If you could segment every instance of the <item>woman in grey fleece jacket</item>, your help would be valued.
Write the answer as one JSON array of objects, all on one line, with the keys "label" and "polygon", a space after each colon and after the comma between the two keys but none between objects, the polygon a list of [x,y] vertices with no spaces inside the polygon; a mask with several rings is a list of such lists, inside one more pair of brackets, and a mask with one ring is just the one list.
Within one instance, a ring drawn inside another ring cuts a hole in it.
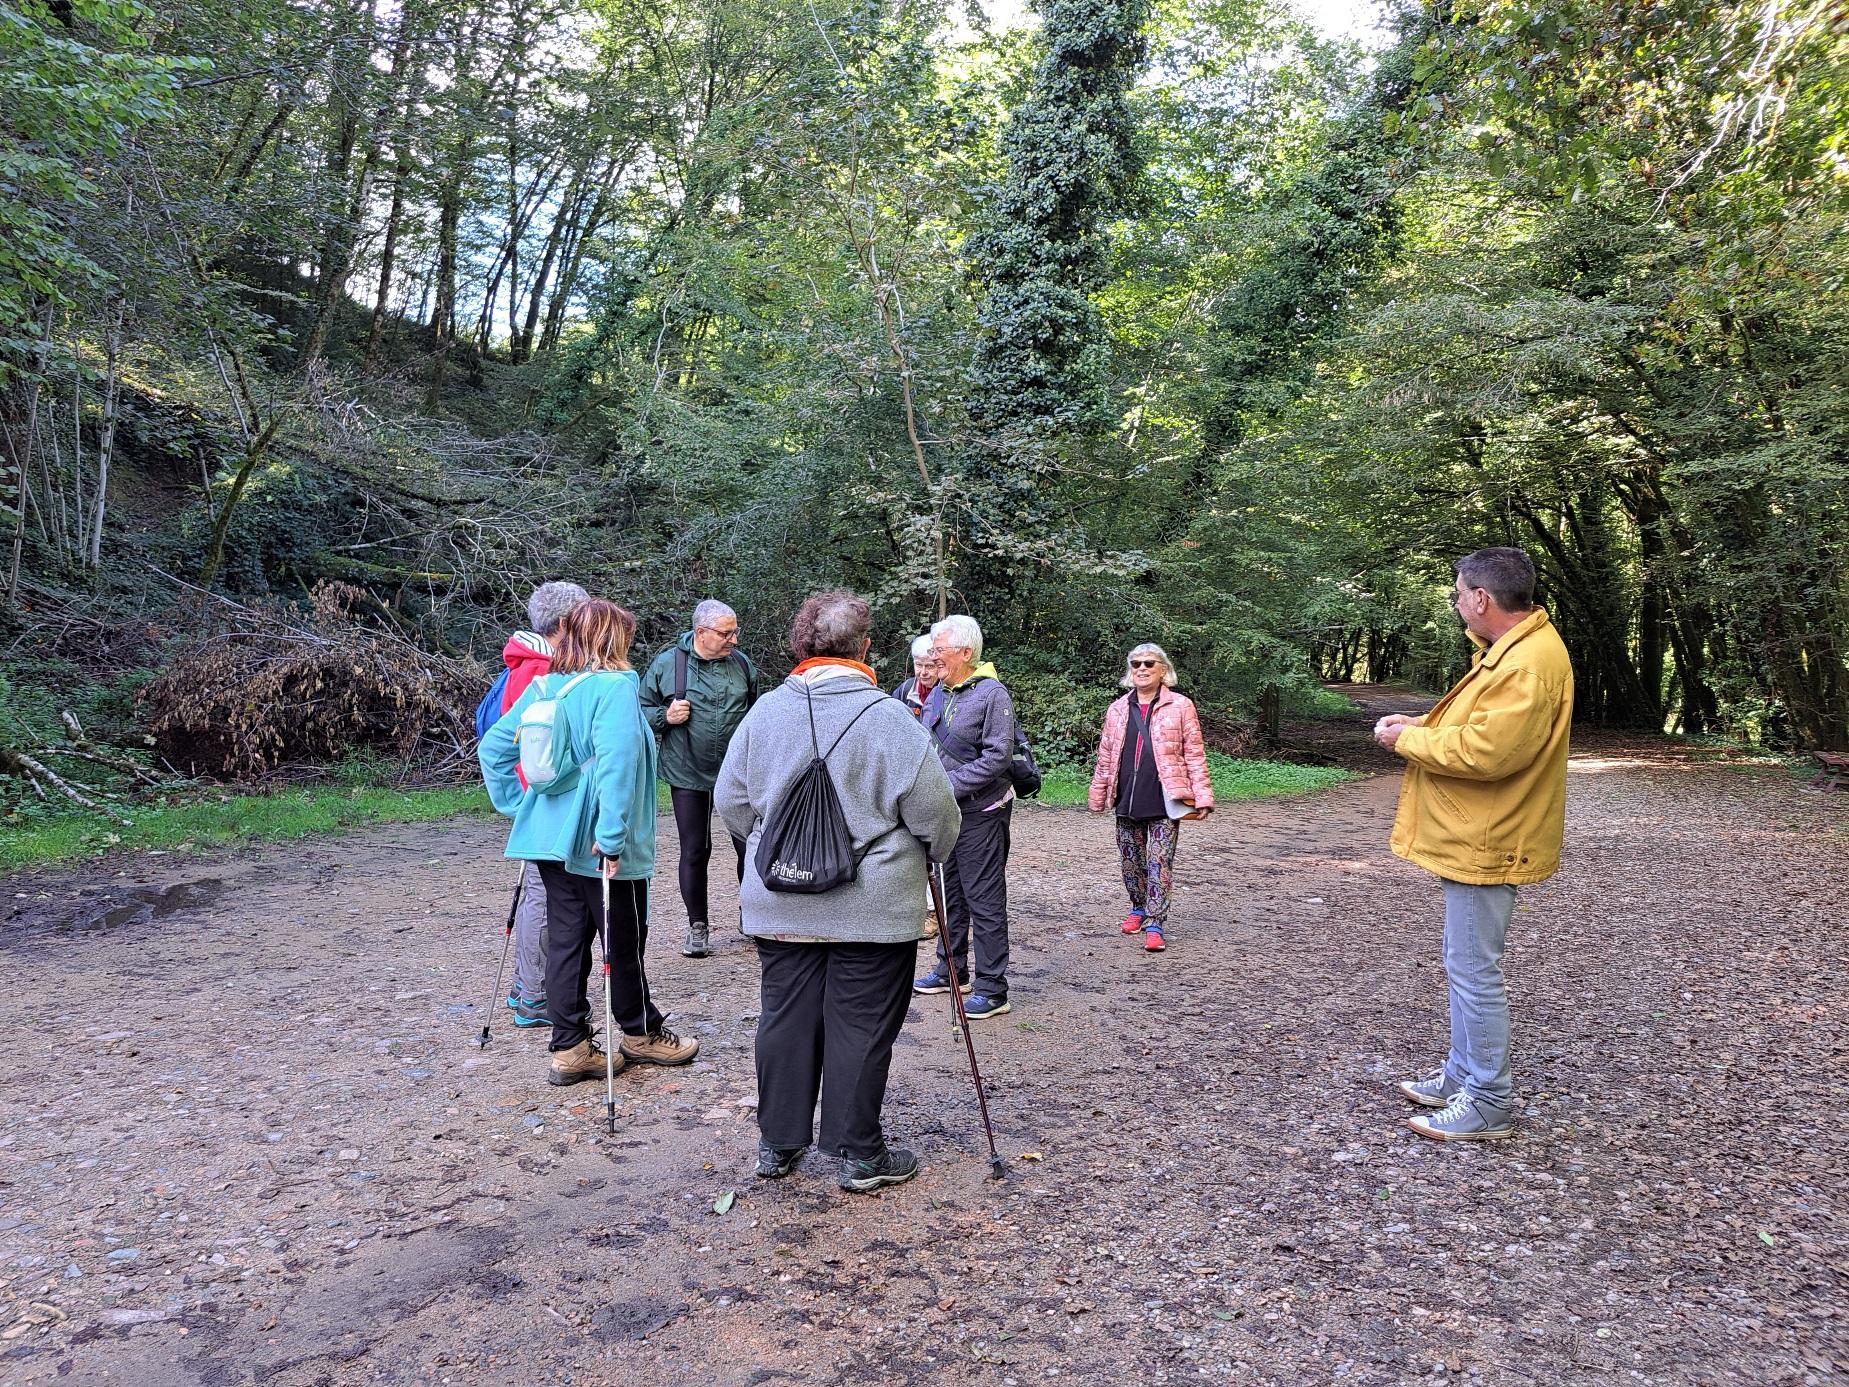
[{"label": "woman in grey fleece jacket", "polygon": [[[797,615],[789,642],[799,662],[784,684],[760,699],[733,736],[715,786],[715,806],[730,832],[747,842],[747,872],[741,888],[742,928],[756,943],[763,971],[757,1050],[760,1134],[758,1176],[776,1179],[792,1170],[812,1141],[818,1090],[821,1098],[820,1145],[842,1156],[841,1187],[858,1193],[911,1178],[918,1168],[914,1155],[885,1145],[880,1119],[892,1048],[906,1014],[929,861],[947,857],[961,826],[956,799],[930,737],[900,702],[882,693],[864,659],[870,646],[870,613],[864,599],[837,590],[812,596]],[[819,895],[769,892],[756,871],[756,853],[764,821],[813,758],[810,715],[860,861],[856,880]]]}]

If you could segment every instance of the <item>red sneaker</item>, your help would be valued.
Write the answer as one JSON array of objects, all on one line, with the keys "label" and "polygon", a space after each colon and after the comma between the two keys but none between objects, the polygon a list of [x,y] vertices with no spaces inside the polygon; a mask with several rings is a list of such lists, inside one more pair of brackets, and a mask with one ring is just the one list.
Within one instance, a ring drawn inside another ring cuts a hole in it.
[{"label": "red sneaker", "polygon": [[1160,952],[1166,949],[1163,933],[1159,927],[1150,926],[1144,929],[1144,949],[1149,952]]},{"label": "red sneaker", "polygon": [[1141,911],[1132,911],[1121,924],[1121,933],[1128,936],[1140,933],[1144,927],[1143,915]]}]

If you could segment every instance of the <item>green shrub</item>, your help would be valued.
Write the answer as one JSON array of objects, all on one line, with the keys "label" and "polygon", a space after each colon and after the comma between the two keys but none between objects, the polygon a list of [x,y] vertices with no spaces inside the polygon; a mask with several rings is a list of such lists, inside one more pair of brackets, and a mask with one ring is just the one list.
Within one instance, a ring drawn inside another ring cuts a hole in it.
[{"label": "green shrub", "polygon": [[1085,767],[1087,777],[1094,757],[1107,707],[1123,691],[1113,685],[1081,683],[1056,674],[1025,672],[1008,674],[1006,681],[1015,700],[1018,716],[1043,770],[1064,766]]}]

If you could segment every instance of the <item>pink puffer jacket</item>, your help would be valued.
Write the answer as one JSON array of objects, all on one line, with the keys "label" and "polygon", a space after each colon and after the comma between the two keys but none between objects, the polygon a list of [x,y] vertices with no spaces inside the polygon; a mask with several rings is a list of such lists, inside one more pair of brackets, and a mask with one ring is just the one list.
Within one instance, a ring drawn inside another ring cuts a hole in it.
[{"label": "pink puffer jacket", "polygon": [[[1214,802],[1201,728],[1193,700],[1165,688],[1151,711],[1151,736],[1160,781],[1167,797],[1189,801],[1198,809],[1213,808]],[[1135,693],[1129,693],[1109,705],[1104,721],[1097,761],[1089,792],[1089,808],[1098,813],[1114,806],[1117,793],[1117,778],[1129,716],[1129,704]]]}]

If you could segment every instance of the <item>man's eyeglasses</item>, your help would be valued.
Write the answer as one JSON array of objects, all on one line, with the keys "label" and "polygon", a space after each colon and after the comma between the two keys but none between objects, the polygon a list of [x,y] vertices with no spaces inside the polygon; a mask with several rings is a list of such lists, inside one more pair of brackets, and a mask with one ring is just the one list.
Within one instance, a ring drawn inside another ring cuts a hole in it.
[{"label": "man's eyeglasses", "polygon": [[739,629],[736,627],[726,630],[710,627],[700,627],[706,631],[722,640],[735,641],[739,638]]},{"label": "man's eyeglasses", "polygon": [[1160,661],[1153,659],[1133,659],[1128,662],[1132,669],[1151,669],[1159,667]]}]

